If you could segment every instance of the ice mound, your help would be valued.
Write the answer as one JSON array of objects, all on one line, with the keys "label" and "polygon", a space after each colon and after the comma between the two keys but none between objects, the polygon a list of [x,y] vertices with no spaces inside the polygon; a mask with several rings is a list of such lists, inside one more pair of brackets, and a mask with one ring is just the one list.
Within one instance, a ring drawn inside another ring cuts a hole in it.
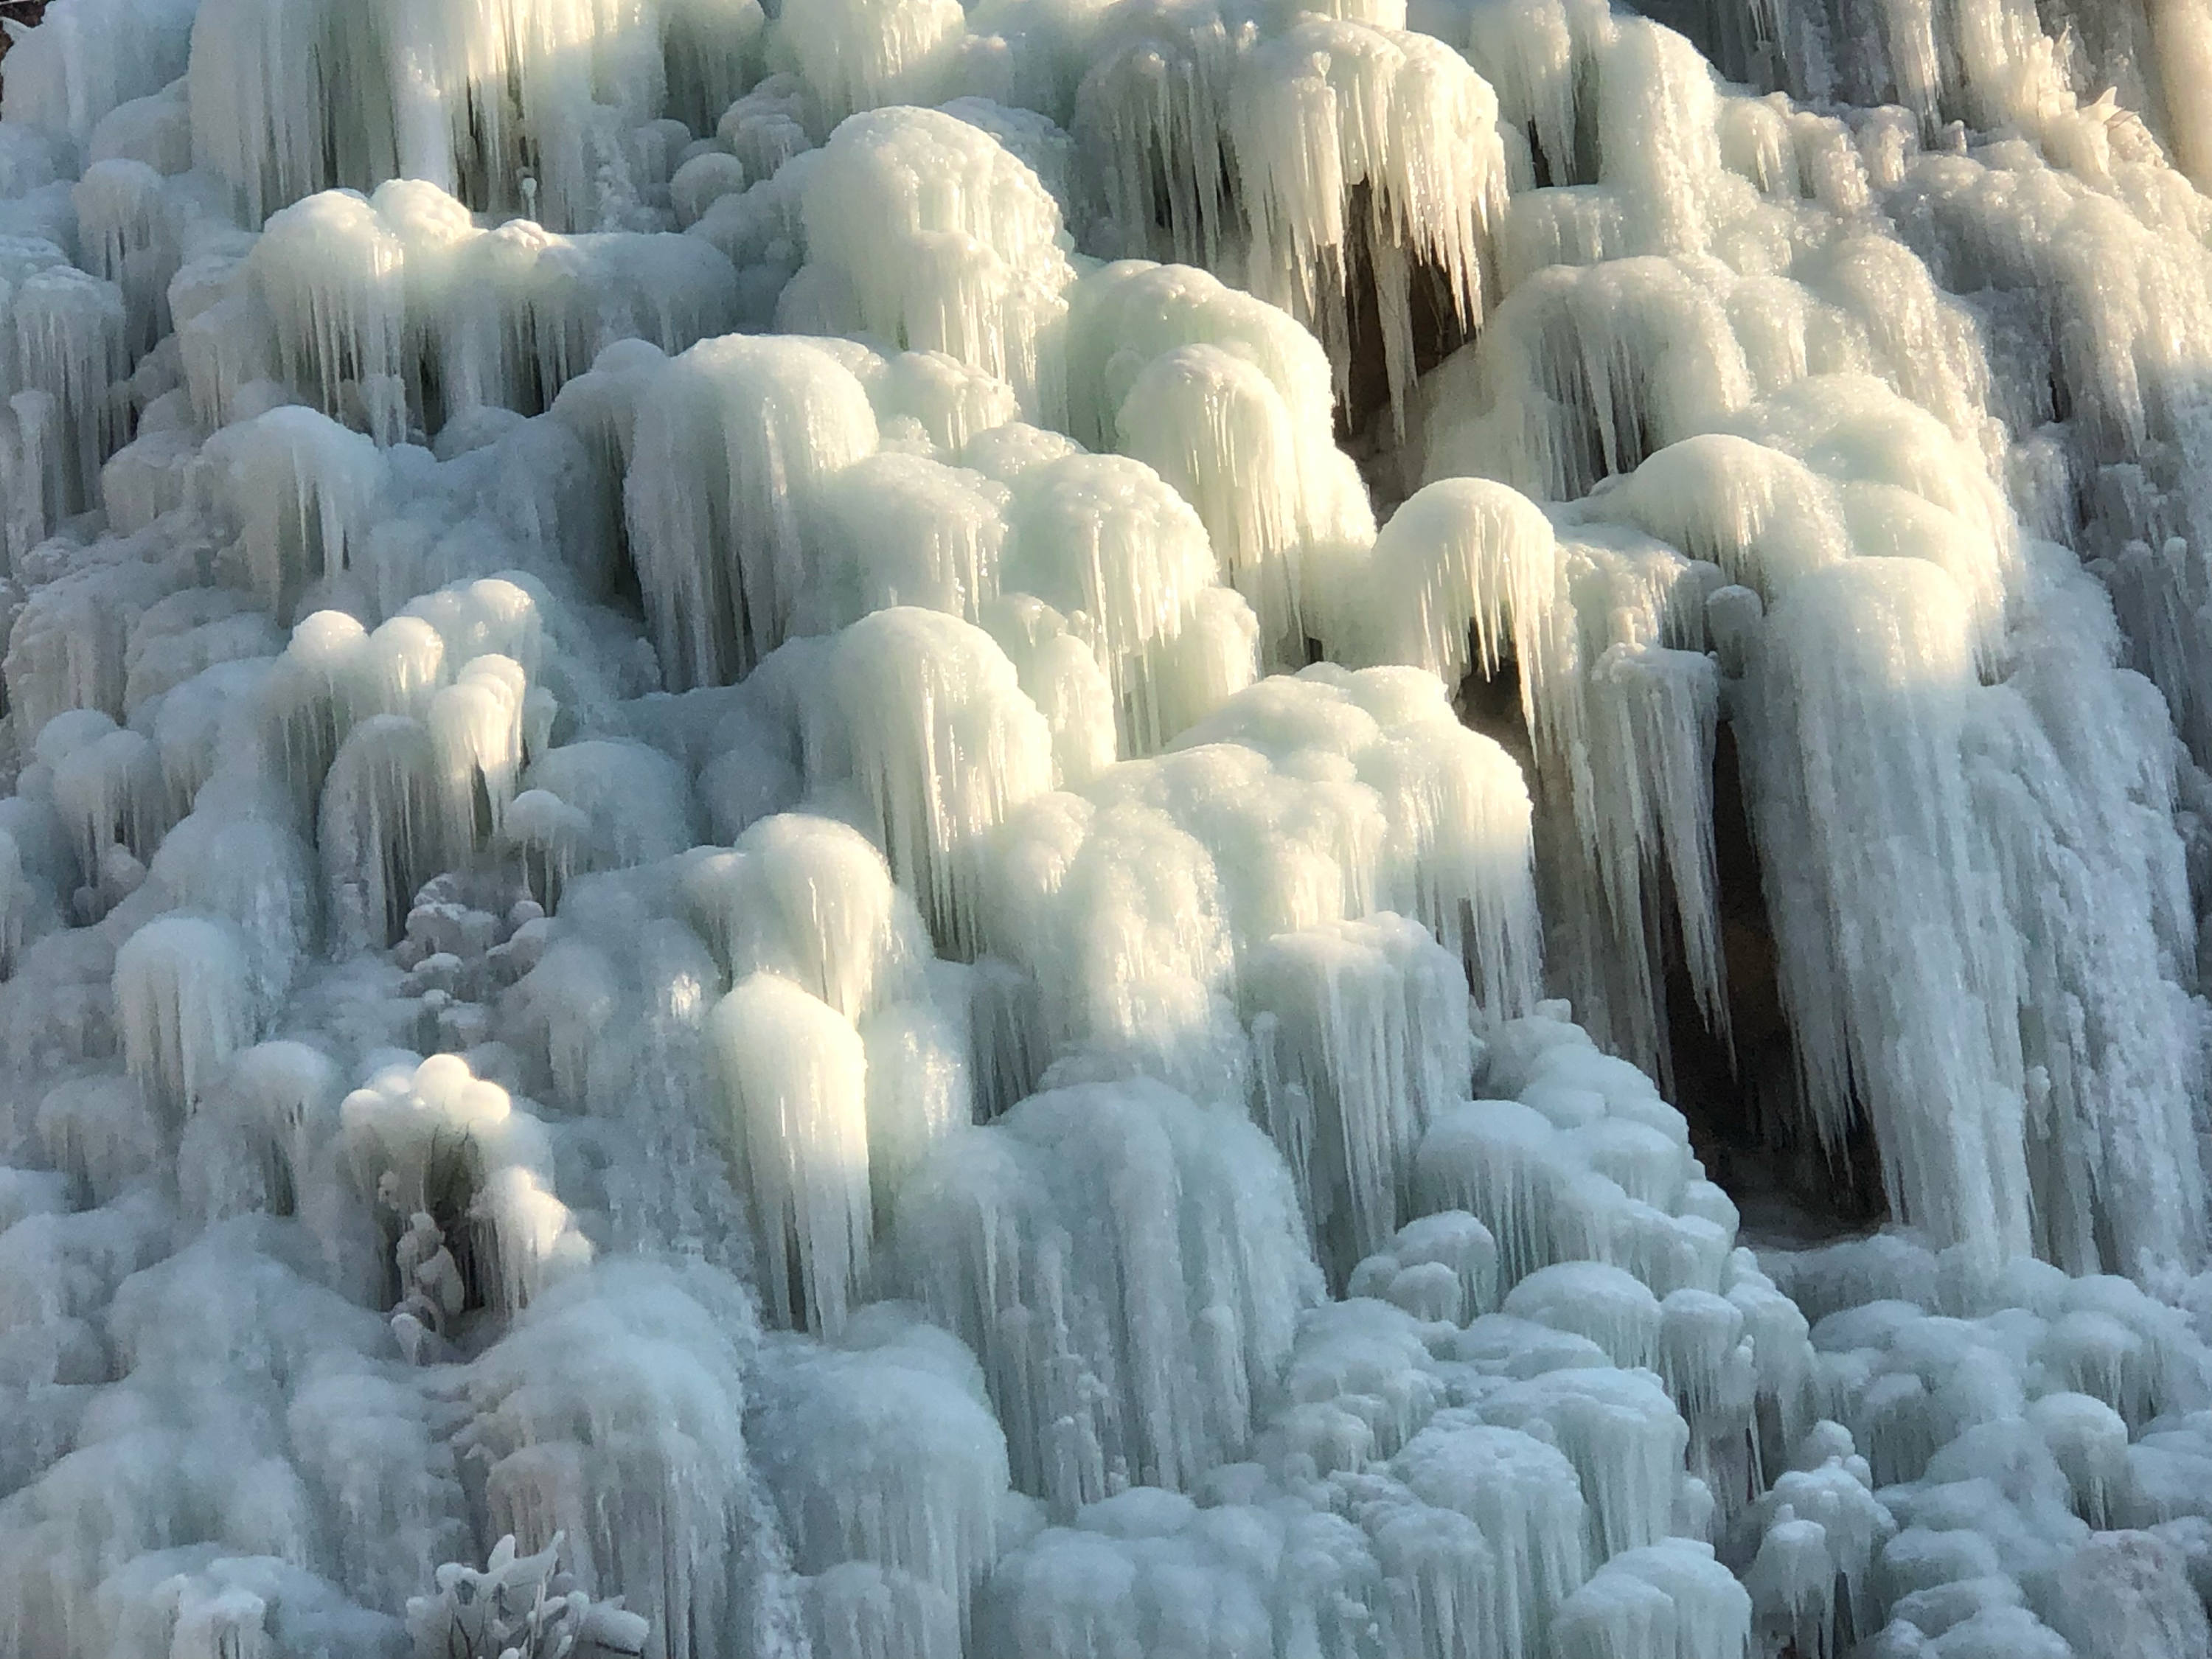
[{"label": "ice mound", "polygon": [[2212,1361],[2199,922],[2212,882],[2212,536],[2211,14],[2201,0],[2107,8],[1493,0],[55,0],[0,68],[0,1651],[35,1659],[2202,1659],[2212,1651]]}]

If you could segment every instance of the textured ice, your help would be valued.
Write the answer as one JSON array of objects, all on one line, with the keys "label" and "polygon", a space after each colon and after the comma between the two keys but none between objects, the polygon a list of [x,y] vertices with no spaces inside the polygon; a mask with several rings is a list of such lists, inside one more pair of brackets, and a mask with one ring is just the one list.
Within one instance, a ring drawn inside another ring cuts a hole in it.
[{"label": "textured ice", "polygon": [[[54,0],[0,76],[0,1653],[33,1659],[2201,1659],[2212,1650],[2212,1357],[2199,933],[2212,867],[2212,9],[2145,3],[1553,0]],[[1826,1243],[1764,1181],[1882,1206],[1886,1225]]]}]

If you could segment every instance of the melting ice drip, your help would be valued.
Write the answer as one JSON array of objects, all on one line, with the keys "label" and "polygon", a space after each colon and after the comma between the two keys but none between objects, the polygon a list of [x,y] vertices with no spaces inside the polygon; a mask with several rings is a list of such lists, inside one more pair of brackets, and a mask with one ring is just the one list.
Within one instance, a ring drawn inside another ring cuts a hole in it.
[{"label": "melting ice drip", "polygon": [[[0,1651],[40,1659],[641,1651],[659,1659],[1780,1659],[2160,1658],[2212,1653],[2212,1361],[2198,926],[2212,872],[2212,9],[2160,5],[1671,4],[1640,16],[1583,0],[955,6],[950,1],[59,0],[9,52],[0,104]],[[1891,1229],[1754,1255],[1717,1183],[1713,1085],[1817,1174],[1872,1156]]]}]

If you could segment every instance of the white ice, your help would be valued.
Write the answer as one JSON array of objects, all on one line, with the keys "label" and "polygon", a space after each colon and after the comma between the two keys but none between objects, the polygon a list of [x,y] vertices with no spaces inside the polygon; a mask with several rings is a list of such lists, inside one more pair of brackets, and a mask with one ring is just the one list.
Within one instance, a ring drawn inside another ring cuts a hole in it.
[{"label": "white ice", "polygon": [[[1193,1659],[2200,1659],[2212,1650],[2212,1332],[2200,918],[2212,888],[2211,5],[1400,0],[56,0],[0,62],[0,1651],[32,1659],[489,1658]],[[1768,1181],[1879,1204],[1884,1224],[1833,1240]]]}]

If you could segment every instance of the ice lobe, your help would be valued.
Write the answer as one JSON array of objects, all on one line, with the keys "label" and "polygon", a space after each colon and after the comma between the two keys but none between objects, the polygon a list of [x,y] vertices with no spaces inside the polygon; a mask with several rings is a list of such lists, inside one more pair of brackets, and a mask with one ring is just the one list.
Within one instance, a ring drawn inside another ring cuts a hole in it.
[{"label": "ice lobe", "polygon": [[798,190],[809,260],[779,303],[781,315],[809,327],[891,340],[923,350],[939,350],[1009,383],[1025,415],[1058,423],[1064,408],[1060,335],[1073,270],[1061,247],[1060,210],[1031,170],[988,133],[953,116],[927,110],[874,111],[842,124],[818,155],[806,158]]},{"label": "ice lobe", "polygon": [[1403,917],[1384,913],[1357,921],[1276,936],[1252,953],[1241,988],[1255,1035],[1267,1127],[1299,1179],[1318,1253],[1339,1276],[1389,1244],[1409,1202],[1414,1157],[1422,1133],[1469,1085],[1472,1071],[1464,972],[1425,929]]},{"label": "ice lobe", "polygon": [[[2197,921],[2206,860],[2207,264],[2201,7],[1668,5],[1642,17],[1574,0],[957,7],[925,0],[58,0],[8,56],[0,154],[0,1648],[40,1655],[389,1655],[495,1639],[699,1659],[1179,1654],[1330,1659],[2201,1654],[2212,1557]],[[1765,1176],[1887,1207],[1887,1227],[1817,1249]]]},{"label": "ice lobe", "polygon": [[[1016,1082],[1024,1087],[1052,1066],[1136,1066],[1205,1100],[1242,1101],[1250,1064],[1236,1018],[1243,974],[1271,939],[1391,912],[1419,919],[1459,964],[1485,1010],[1504,1015],[1525,1005],[1536,965],[1523,799],[1502,750],[1450,720],[1434,684],[1378,671],[1355,676],[1325,664],[1296,678],[1273,678],[1231,699],[1163,757],[1115,765],[1082,791],[1043,794],[1012,816],[994,841],[997,880],[989,914],[989,956],[1018,969],[1009,1012],[1017,1023]],[[1419,957],[1391,975],[1449,974],[1431,957]],[[1358,1059],[1327,1060],[1348,1082]],[[1308,1117],[1279,1094],[1271,1111]],[[1309,1192],[1321,1215],[1334,1206],[1323,1190]],[[1316,1183],[1334,1184],[1326,1163],[1310,1170]]]},{"label": "ice lobe", "polygon": [[739,1163],[749,1170],[764,1254],[785,1258],[783,1271],[770,1268],[771,1304],[781,1323],[806,1323],[834,1334],[843,1322],[847,1305],[868,1283],[869,1192],[866,1057],[857,1031],[830,1007],[775,975],[757,974],[742,979],[714,1012],[710,1027],[732,1115]]},{"label": "ice lobe", "polygon": [[128,1066],[172,1115],[179,1115],[196,1103],[222,1063],[255,1036],[258,1016],[243,941],[220,921],[174,912],[134,933],[116,955],[116,994]]},{"label": "ice lobe", "polygon": [[999,1550],[1001,1528],[1018,1523],[1021,1500],[1009,1492],[1006,1446],[975,1359],[957,1340],[900,1304],[879,1303],[854,1321],[830,1347],[801,1346],[769,1357],[756,1410],[763,1425],[761,1470],[793,1534],[793,1566],[811,1576],[810,1626],[832,1640],[848,1620],[857,1630],[882,1599],[921,1614],[912,1627],[879,1631],[877,1640],[905,1640],[915,1652],[958,1652],[975,1597]]},{"label": "ice lobe", "polygon": [[[1485,247],[1504,197],[1504,154],[1496,132],[1496,96],[1464,59],[1434,39],[1349,19],[1304,20],[1244,58],[1232,88],[1231,117],[1252,228],[1249,258],[1254,289],[1310,324],[1329,349],[1340,391],[1351,373],[1349,301],[1352,266],[1363,255],[1370,270],[1393,410],[1401,410],[1415,374],[1409,267],[1432,266],[1459,325],[1478,322],[1486,306]],[[1366,223],[1354,216],[1364,198]]]},{"label": "ice lobe", "polygon": [[992,1126],[957,1130],[917,1170],[902,1196],[890,1252],[921,1302],[977,1351],[1000,1421],[1009,1424],[1016,1486],[1045,1499],[1060,1516],[1128,1484],[1181,1488],[1243,1449],[1255,1396],[1286,1358],[1297,1312],[1318,1295],[1318,1276],[1302,1248],[1294,1200],[1273,1150],[1257,1129],[1153,1084],[1082,1085],[1034,1096]]},{"label": "ice lobe", "polygon": [[[1054,779],[1054,745],[1043,717],[1021,689],[1011,662],[983,631],[939,613],[900,608],[874,613],[837,637],[828,665],[838,724],[810,735],[810,747],[823,755],[842,749],[894,874],[916,896],[933,932],[949,955],[972,956],[980,934],[986,836],[1021,802],[1048,789]],[[885,709],[902,710],[902,718],[884,720]]]},{"label": "ice lobe", "polygon": [[805,516],[822,478],[874,449],[876,418],[856,378],[806,342],[729,337],[704,343],[675,361],[640,410],[625,494],[630,538],[658,647],[676,688],[724,683],[743,672],[785,638],[806,551]]}]

